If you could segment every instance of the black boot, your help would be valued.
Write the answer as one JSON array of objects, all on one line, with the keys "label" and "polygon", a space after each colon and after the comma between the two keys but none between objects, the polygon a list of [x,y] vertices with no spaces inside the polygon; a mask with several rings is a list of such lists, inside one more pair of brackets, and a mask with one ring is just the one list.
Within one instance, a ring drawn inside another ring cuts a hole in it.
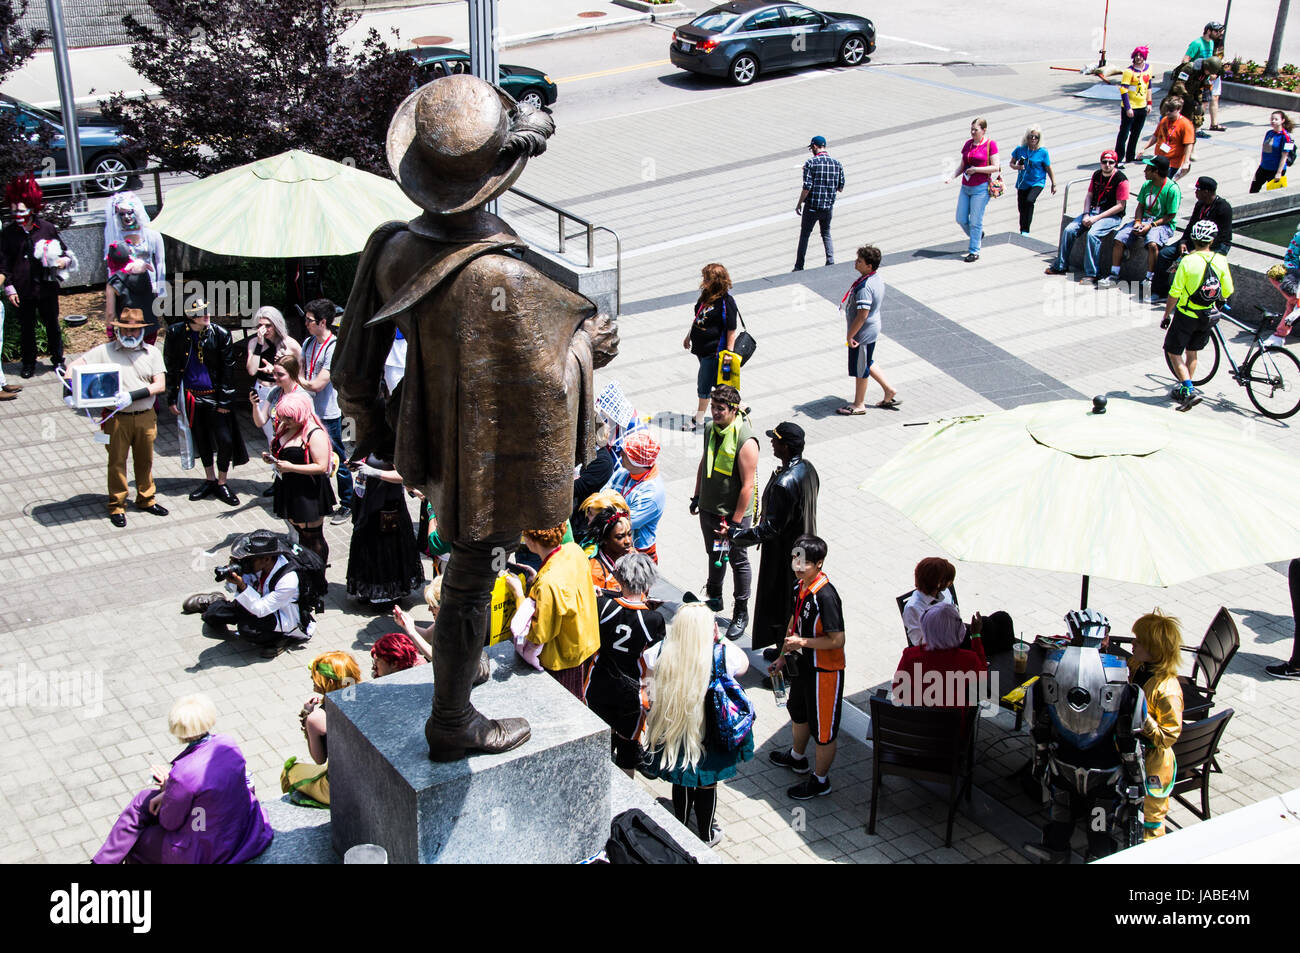
[{"label": "black boot", "polygon": [[725,635],[728,640],[734,641],[743,636],[749,623],[748,604],[748,599],[737,599],[734,604],[732,620],[726,631]]},{"label": "black boot", "polygon": [[532,736],[528,722],[523,718],[488,719],[476,710],[470,702],[470,690],[481,670],[490,611],[492,541],[466,546],[455,544],[444,581],[443,596],[433,635],[434,696],[431,714],[424,727],[431,761],[456,761],[472,751],[498,753],[507,751],[527,741]]}]

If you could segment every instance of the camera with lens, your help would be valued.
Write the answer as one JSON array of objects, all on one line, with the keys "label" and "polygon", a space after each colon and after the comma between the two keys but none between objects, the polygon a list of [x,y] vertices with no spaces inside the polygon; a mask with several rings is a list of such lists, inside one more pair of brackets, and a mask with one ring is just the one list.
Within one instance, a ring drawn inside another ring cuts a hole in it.
[{"label": "camera with lens", "polygon": [[216,582],[225,582],[230,573],[234,572],[242,575],[243,569],[239,562],[233,562],[226,565],[214,568],[214,577]]}]

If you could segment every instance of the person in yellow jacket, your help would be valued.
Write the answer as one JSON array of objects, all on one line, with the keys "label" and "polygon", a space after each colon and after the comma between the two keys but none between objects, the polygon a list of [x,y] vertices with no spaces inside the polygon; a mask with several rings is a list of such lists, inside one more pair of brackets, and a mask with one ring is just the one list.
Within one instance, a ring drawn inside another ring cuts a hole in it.
[{"label": "person in yellow jacket", "polygon": [[1141,685],[1146,702],[1147,714],[1141,730],[1145,754],[1144,840],[1162,836],[1177,767],[1173,746],[1180,736],[1183,724],[1183,694],[1178,678],[1179,658],[1182,642],[1180,625],[1177,619],[1157,611],[1141,616],[1134,624],[1132,630],[1136,640],[1129,664],[1134,677],[1144,670],[1145,681]]},{"label": "person in yellow jacket", "polygon": [[528,643],[541,646],[539,664],[585,705],[585,693],[595,656],[600,647],[599,620],[594,587],[586,553],[568,536],[567,523],[552,528],[524,531],[523,544],[543,562],[529,587],[527,598],[517,575],[506,575],[506,582],[525,616],[531,613],[526,639]]},{"label": "person in yellow jacket", "polygon": [[1218,234],[1218,226],[1210,219],[1203,219],[1192,224],[1190,235],[1194,248],[1179,263],[1166,303],[1161,328],[1167,329],[1164,345],[1170,364],[1180,376],[1169,398],[1181,401],[1184,410],[1200,402],[1201,394],[1193,385],[1199,352],[1208,344],[1211,331],[1209,313],[1233,295],[1234,287],[1226,256],[1209,251]]}]

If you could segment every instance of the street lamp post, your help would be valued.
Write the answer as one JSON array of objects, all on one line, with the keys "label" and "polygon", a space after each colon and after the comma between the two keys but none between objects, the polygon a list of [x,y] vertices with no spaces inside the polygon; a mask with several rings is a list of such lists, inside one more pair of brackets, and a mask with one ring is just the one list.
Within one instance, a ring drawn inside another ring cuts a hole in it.
[{"label": "street lamp post", "polygon": [[[470,70],[473,75],[495,85],[499,83],[499,36],[497,22],[497,0],[469,0],[469,42]],[[497,199],[485,205],[486,211],[495,215],[498,206]]]},{"label": "street lamp post", "polygon": [[1265,69],[1265,76],[1277,76],[1279,69],[1283,34],[1285,30],[1289,7],[1289,0],[1279,0],[1278,12],[1268,60]]},{"label": "street lamp post", "polygon": [[[61,0],[47,0],[57,83],[59,91],[63,129],[69,175],[78,176],[84,173],[76,114],[76,109],[71,78]],[[84,204],[83,183],[75,181],[72,186],[72,198],[75,208],[81,210]]]}]

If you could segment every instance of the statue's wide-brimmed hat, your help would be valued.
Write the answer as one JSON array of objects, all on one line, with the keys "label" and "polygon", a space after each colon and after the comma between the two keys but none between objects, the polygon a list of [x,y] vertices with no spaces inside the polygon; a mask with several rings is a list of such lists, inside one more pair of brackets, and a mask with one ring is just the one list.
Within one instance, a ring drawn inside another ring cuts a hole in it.
[{"label": "statue's wide-brimmed hat", "polygon": [[507,92],[473,75],[459,74],[438,79],[412,92],[399,107],[390,124],[386,144],[388,163],[401,189],[420,207],[441,215],[474,209],[505,191],[520,175],[529,157],[526,151],[501,152],[509,136],[511,111],[517,103]]}]

